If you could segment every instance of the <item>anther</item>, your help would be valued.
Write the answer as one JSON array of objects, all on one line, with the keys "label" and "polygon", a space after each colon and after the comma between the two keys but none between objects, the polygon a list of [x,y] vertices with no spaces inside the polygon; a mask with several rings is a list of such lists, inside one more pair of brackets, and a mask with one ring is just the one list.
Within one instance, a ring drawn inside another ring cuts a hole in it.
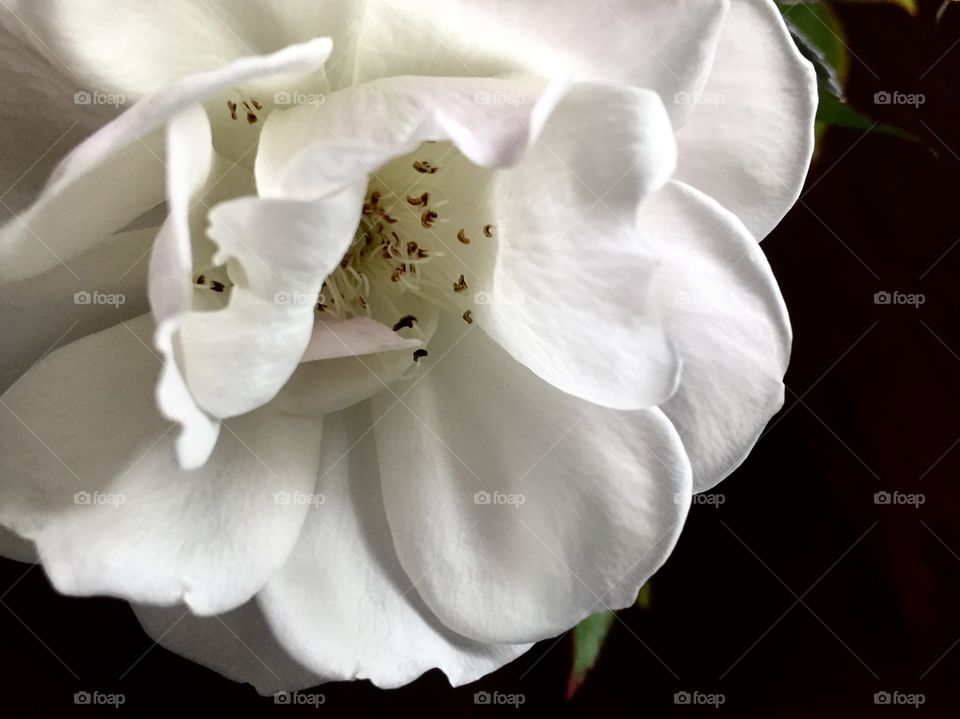
[{"label": "anther", "polygon": [[421,219],[421,224],[424,228],[429,229],[431,228],[433,223],[438,219],[438,215],[435,211],[431,210],[427,210],[422,214]]},{"label": "anther", "polygon": [[414,361],[418,361],[422,358],[428,356],[428,352],[424,349],[418,349],[414,351],[413,356]]},{"label": "anther", "polygon": [[473,324],[472,311],[468,310],[463,313],[462,318],[467,324]]},{"label": "anther", "polygon": [[412,329],[415,322],[417,322],[417,318],[412,315],[405,315],[398,320],[393,326],[392,328],[395,332],[401,329]]},{"label": "anther", "polygon": [[461,274],[458,279],[458,281],[454,283],[453,288],[454,292],[458,293],[462,293],[468,289],[468,286],[466,282],[463,274]]},{"label": "anther", "polygon": [[413,168],[419,173],[424,174],[428,174],[432,175],[436,173],[439,168],[431,165],[431,163],[427,161],[415,161],[413,164]]},{"label": "anther", "polygon": [[493,233],[494,227],[491,223],[484,226],[483,231],[484,235],[488,238],[493,237]]},{"label": "anther", "polygon": [[227,104],[232,120],[237,120],[237,103],[231,101],[227,101]]},{"label": "anther", "polygon": [[470,244],[470,239],[466,237],[465,233],[465,229],[461,228],[457,234],[457,238],[461,243],[465,245]]}]

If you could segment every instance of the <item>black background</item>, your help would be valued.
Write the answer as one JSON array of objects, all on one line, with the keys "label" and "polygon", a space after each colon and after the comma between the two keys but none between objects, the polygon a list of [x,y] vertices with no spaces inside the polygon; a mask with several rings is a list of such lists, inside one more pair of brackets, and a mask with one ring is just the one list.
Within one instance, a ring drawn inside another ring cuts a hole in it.
[{"label": "black background", "polygon": [[[785,406],[745,464],[719,488],[724,505],[694,507],[675,553],[652,581],[652,608],[622,611],[599,663],[572,701],[564,699],[571,649],[570,636],[540,644],[525,656],[476,684],[453,690],[437,670],[399,691],[381,691],[366,682],[328,684],[320,689],[326,701],[319,709],[283,706],[152,644],[121,600],[62,598],[51,589],[41,569],[6,561],[0,562],[1,679],[4,703],[31,712],[99,712],[115,709],[73,706],[74,691],[123,692],[126,712],[169,706],[224,711],[368,715],[396,709],[418,713],[570,712],[646,716],[811,716],[960,715],[960,421],[960,344],[956,277],[960,277],[960,121],[960,6],[935,23],[933,2],[915,20],[896,8],[877,5],[844,6],[841,13],[853,54],[849,92],[855,103],[920,138],[913,143],[873,130],[830,129],[826,132],[800,202],[763,245],[784,292],[796,335]],[[874,91],[922,92],[927,100],[920,108],[872,105]],[[473,705],[478,690],[524,694],[520,710]],[[873,704],[877,691],[923,694],[922,709]],[[721,708],[675,705],[674,692],[723,693]],[[924,294],[920,308],[873,304],[876,291]],[[923,493],[923,506],[874,504],[875,492]]]}]

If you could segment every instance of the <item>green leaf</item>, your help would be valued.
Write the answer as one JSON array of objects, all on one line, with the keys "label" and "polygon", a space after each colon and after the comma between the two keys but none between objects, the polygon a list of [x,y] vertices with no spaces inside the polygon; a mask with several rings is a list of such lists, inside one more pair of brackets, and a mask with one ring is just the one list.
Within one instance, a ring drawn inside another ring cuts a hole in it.
[{"label": "green leaf", "polygon": [[567,686],[567,699],[571,698],[583,683],[588,673],[596,664],[605,641],[612,627],[615,616],[613,611],[606,611],[589,616],[578,624],[573,631],[573,658],[571,670]]},{"label": "green leaf", "polygon": [[[825,129],[831,126],[866,130],[872,127],[874,131],[909,140],[917,140],[914,136],[902,129],[883,123],[877,124],[867,115],[853,108],[847,103],[844,88],[849,74],[850,56],[843,28],[837,16],[828,3],[812,1],[802,2],[791,1],[777,3],[800,52],[812,63],[817,73],[819,90],[819,101],[816,118],[816,134],[818,147]],[[915,8],[913,0],[844,0],[848,2],[887,2],[905,7],[909,11]]]}]

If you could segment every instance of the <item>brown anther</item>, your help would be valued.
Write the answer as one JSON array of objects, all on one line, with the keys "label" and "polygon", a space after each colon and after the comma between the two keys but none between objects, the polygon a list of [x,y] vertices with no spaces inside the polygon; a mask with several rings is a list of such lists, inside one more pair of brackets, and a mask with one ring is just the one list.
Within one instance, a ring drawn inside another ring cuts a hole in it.
[{"label": "brown anther", "polygon": [[352,261],[352,253],[348,253],[343,256],[340,263],[340,266],[342,269],[346,269]]},{"label": "brown anther", "polygon": [[413,167],[418,173],[434,175],[440,168],[433,166],[429,161],[415,161]]},{"label": "brown anther", "polygon": [[258,120],[257,116],[253,113],[251,112],[247,114],[247,120],[249,125],[251,125],[255,124]]},{"label": "brown anther", "polygon": [[219,293],[223,292],[225,288],[224,284],[218,281],[213,280],[210,284],[210,288],[214,291]]},{"label": "brown anther", "polygon": [[463,320],[468,324],[473,324],[472,314],[471,310],[466,310],[462,316]]},{"label": "brown anther", "polygon": [[425,192],[419,197],[413,197],[409,196],[405,199],[410,205],[415,206],[424,206],[428,205],[430,197],[429,192]]},{"label": "brown anther", "polygon": [[462,293],[468,289],[468,286],[466,282],[463,274],[460,274],[458,281],[454,283],[453,288],[454,292],[458,293]]},{"label": "brown anther", "polygon": [[315,309],[322,312],[325,311],[326,307],[324,303],[320,302],[316,302]]},{"label": "brown anther", "polygon": [[376,206],[381,198],[381,193],[378,191],[373,191],[370,196],[370,201],[371,205]]},{"label": "brown anther", "polygon": [[251,100],[251,102],[254,108],[258,111],[262,110],[263,107],[261,103],[256,100]]},{"label": "brown anther", "polygon": [[402,266],[393,270],[391,274],[391,282],[399,282],[405,271]]},{"label": "brown anther", "polygon": [[389,246],[387,244],[383,244],[381,254],[384,259],[391,259],[391,255]]},{"label": "brown anther", "polygon": [[418,244],[414,241],[408,241],[406,247],[407,254],[412,256],[417,254],[418,248]]},{"label": "brown anther", "polygon": [[465,229],[461,228],[457,234],[457,238],[461,243],[465,245],[470,244],[470,239],[466,237],[465,233]]},{"label": "brown anther", "polygon": [[412,315],[405,315],[398,320],[392,327],[393,331],[398,331],[401,329],[411,329],[417,321],[416,317]]},{"label": "brown anther", "polygon": [[493,237],[493,233],[494,227],[491,223],[484,226],[483,231],[484,235],[488,238]]},{"label": "brown anther", "polygon": [[432,210],[426,210],[421,216],[421,224],[424,228],[429,229],[431,228],[434,221],[438,218],[438,214]]},{"label": "brown anther", "polygon": [[244,108],[245,106],[248,111],[251,111],[252,109],[250,105],[247,101],[243,101]]},{"label": "brown anther", "polygon": [[420,248],[422,249],[418,249],[417,253],[417,257],[421,259],[426,258],[430,255],[429,254],[427,250]]},{"label": "brown anther", "polygon": [[359,303],[363,309],[367,309],[367,303],[364,297],[359,295],[358,294],[358,299]]},{"label": "brown anther", "polygon": [[196,279],[196,283],[201,285],[205,284],[206,279],[204,274],[200,274]]},{"label": "brown anther", "polygon": [[421,358],[429,356],[427,350],[423,349],[419,349],[414,351],[413,356],[414,361],[419,361]]},{"label": "brown anther", "polygon": [[381,216],[383,220],[389,224],[396,224],[398,221],[385,212],[382,212]]},{"label": "brown anther", "polygon": [[237,120],[237,104],[232,101],[227,101],[227,104],[232,120]]}]

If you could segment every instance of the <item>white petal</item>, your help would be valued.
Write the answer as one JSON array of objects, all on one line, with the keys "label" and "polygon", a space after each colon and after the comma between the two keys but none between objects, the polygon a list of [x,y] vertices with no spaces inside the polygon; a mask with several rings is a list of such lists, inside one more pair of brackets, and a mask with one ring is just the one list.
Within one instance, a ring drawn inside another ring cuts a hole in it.
[{"label": "white petal", "polygon": [[[732,0],[710,76],[693,114],[677,135],[679,154],[676,177],[706,193],[737,215],[758,240],[762,240],[780,221],[798,197],[812,157],[817,96],[816,76],[811,64],[801,56],[787,30],[778,9],[771,0]],[[686,96],[689,102],[698,96]]]},{"label": "white petal", "polygon": [[118,234],[105,238],[93,248],[70,261],[70,268],[60,265],[33,278],[0,285],[0,335],[5,339],[0,348],[0,391],[5,391],[33,364],[49,351],[79,338],[140,315],[148,310],[146,291],[147,258],[157,230],[147,229]]},{"label": "white petal", "polygon": [[[407,340],[380,324],[392,336],[387,344],[383,331],[378,329],[373,337],[367,338],[365,333],[354,338],[334,337],[325,353],[332,355],[336,348],[356,350],[351,356],[341,356],[302,362],[274,401],[275,406],[287,412],[298,415],[317,416],[338,411],[383,391],[411,370],[414,364],[413,348],[427,343],[435,331],[438,319],[438,311],[422,302],[410,302],[405,304],[417,318],[420,340]],[[353,326],[365,328],[375,321],[358,317],[364,322],[357,324],[357,319],[347,321]],[[326,324],[328,330],[331,325],[341,329],[345,322]],[[379,299],[375,290],[370,301],[376,305]],[[376,349],[366,343],[368,339],[376,340]],[[317,327],[324,326],[318,321],[313,336],[317,337]],[[368,354],[360,351],[373,349]]]},{"label": "white petal", "polygon": [[532,642],[562,632],[593,612],[634,603],[639,588],[670,555],[686,514],[691,490],[690,467],[676,430],[658,409],[624,412],[598,407],[560,392],[525,369],[478,329],[472,328],[446,350],[449,335],[439,345],[433,366],[402,397],[401,404],[386,393],[372,399],[375,416],[387,412],[375,429],[386,510],[400,562],[428,605],[449,628],[480,641]]},{"label": "white petal", "polygon": [[67,64],[75,74],[101,89],[111,89],[137,98],[188,76],[214,70],[246,56],[273,53],[293,44],[305,42],[319,36],[333,36],[340,48],[334,58],[340,68],[334,77],[348,83],[352,68],[352,47],[364,4],[342,1],[318,3],[314,0],[273,0],[267,4],[259,0],[168,0],[160,4],[150,0],[127,0],[121,4],[104,0],[5,0],[16,16],[5,24],[29,36],[43,51]]},{"label": "white petal", "polygon": [[228,265],[234,285],[227,308],[212,312],[193,312],[183,318],[180,331],[186,380],[200,407],[218,417],[235,416],[259,407],[274,397],[294,372],[309,344],[314,323],[314,309],[323,280],[341,260],[353,238],[359,220],[366,183],[361,181],[325,197],[310,201],[257,198],[241,198],[219,204],[211,211],[209,237],[219,246],[215,262]]},{"label": "white petal", "polygon": [[307,508],[276,501],[275,492],[310,492],[316,479],[320,421],[294,418],[265,409],[228,423],[209,463],[195,472],[180,471],[174,458],[172,427],[158,416],[151,400],[159,363],[148,347],[154,324],[147,316],[77,341],[48,355],[5,395],[0,410],[0,522],[36,543],[46,571],[57,590],[75,595],[110,594],[137,601],[162,604],[186,603],[198,614],[222,613],[247,601],[283,561],[296,539]]},{"label": "white petal", "polygon": [[0,280],[7,281],[32,276],[69,260],[99,241],[103,236],[123,227],[164,199],[163,135],[156,131],[181,110],[218,92],[254,78],[281,73],[306,72],[322,65],[330,51],[330,40],[322,38],[297,46],[291,46],[271,56],[245,58],[215,71],[190,77],[145,97],[129,110],[81,144],[59,165],[40,199],[25,213],[7,223],[0,231]]},{"label": "white petal", "polygon": [[381,323],[366,317],[358,317],[347,320],[327,320],[319,319],[315,322],[310,341],[301,361],[305,362],[374,353],[393,350],[416,348],[422,343],[418,340],[406,339]]},{"label": "white petal", "polygon": [[[558,72],[575,71],[577,78],[647,88],[660,93],[665,102],[676,93],[695,91],[705,80],[727,5],[724,0],[607,0],[593,4],[574,0],[485,0],[479,3],[468,0],[370,0],[360,38],[361,47],[357,66],[358,82],[397,74],[487,76],[522,71],[549,77]],[[679,121],[688,110],[682,106],[671,106]]]},{"label": "white petal", "polygon": [[154,345],[163,357],[163,367],[156,389],[157,405],[163,416],[182,425],[176,444],[179,463],[183,469],[194,469],[203,465],[213,450],[219,431],[218,423],[197,406],[190,393],[177,360],[180,323],[193,307],[192,273],[193,251],[191,246],[190,203],[193,195],[209,176],[213,158],[210,125],[201,107],[195,106],[174,117],[167,128],[167,201],[169,215],[159,233],[151,256],[149,293],[156,326]]},{"label": "white petal", "polygon": [[27,40],[0,23],[0,61],[4,70],[4,92],[7,100],[0,105],[0,151],[4,160],[0,165],[0,200],[4,211],[19,212],[32,202],[52,168],[77,142],[111,119],[117,113],[110,105],[84,105],[75,103],[76,81],[68,78],[65,68],[40,56]]},{"label": "white petal", "polygon": [[[424,141],[451,140],[473,163],[494,168],[517,162],[537,135],[568,84],[563,78],[551,82],[533,77],[493,78],[394,77],[335,92],[317,107],[304,105],[270,115],[264,128],[256,168],[259,191],[266,196],[307,198],[326,193],[361,176],[366,176],[391,159],[407,154]],[[478,97],[513,96],[520,100],[510,104],[484,102]]]},{"label": "white petal", "polygon": [[703,491],[715,486],[744,460],[767,422],[781,408],[784,392],[783,379],[789,359],[792,334],[784,302],[772,272],[757,242],[735,216],[698,190],[673,181],[646,201],[641,212],[641,226],[657,247],[661,263],[654,278],[653,291],[663,309],[669,333],[682,358],[683,368],[678,392],[661,407],[679,431],[693,466],[695,490]]},{"label": "white petal", "polygon": [[675,153],[670,122],[657,95],[647,91],[577,84],[551,115],[541,137],[517,167],[497,175],[493,204],[499,248],[489,290],[492,303],[478,307],[475,314],[481,325],[519,361],[559,389],[595,403],[618,409],[635,409],[657,405],[675,390],[679,365],[649,298],[649,282],[655,265],[637,235],[636,212],[643,197],[665,183],[673,168]]},{"label": "white petal", "polygon": [[229,612],[211,617],[198,617],[185,606],[160,607],[140,604],[133,604],[134,612],[148,635],[162,647],[216,671],[230,680],[252,684],[261,695],[270,695],[283,691],[292,692],[321,684],[326,680],[314,674],[295,661],[277,641],[255,601],[252,600]]},{"label": "white petal", "polygon": [[454,686],[470,682],[490,672],[525,652],[530,645],[491,645],[474,642],[446,629],[421,601],[410,578],[398,563],[384,512],[377,461],[378,449],[369,430],[373,420],[365,403],[325,419],[320,478],[316,490],[325,499],[309,511],[301,538],[286,565],[273,577],[257,599],[281,644],[299,661],[318,674],[335,679],[368,679],[383,689],[405,685],[433,667],[441,668]]}]

